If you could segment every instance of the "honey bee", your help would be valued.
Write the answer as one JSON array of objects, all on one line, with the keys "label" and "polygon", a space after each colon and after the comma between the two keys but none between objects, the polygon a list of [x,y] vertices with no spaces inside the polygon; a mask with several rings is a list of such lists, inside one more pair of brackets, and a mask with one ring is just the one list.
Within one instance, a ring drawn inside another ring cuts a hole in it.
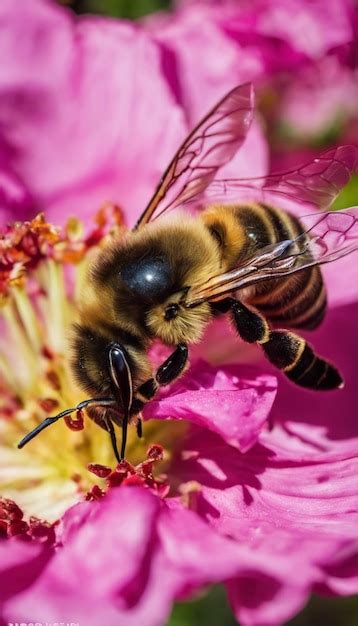
[{"label": "honey bee", "polygon": [[[281,207],[287,198],[320,207],[329,205],[349,179],[357,161],[357,150],[352,146],[344,146],[326,152],[312,162],[294,171],[255,179],[220,179],[220,169],[230,161],[245,139],[253,117],[254,97],[252,84],[244,84],[233,89],[213,108],[184,141],[166,170],[151,200],[133,229],[101,251],[90,267],[80,306],[78,322],[73,326],[72,369],[78,383],[91,397],[77,406],[45,420],[19,443],[20,449],[46,427],[74,411],[87,408],[90,417],[109,432],[117,461],[125,458],[128,422],[136,423],[139,437],[142,429],[140,417],[143,406],[154,397],[160,386],[170,384],[183,374],[188,362],[188,345],[199,341],[212,316],[228,313],[238,334],[243,341],[260,345],[266,357],[293,382],[308,389],[323,391],[342,387],[344,381],[335,366],[316,354],[313,347],[291,329],[314,329],[322,322],[326,308],[326,292],[319,265],[342,257],[358,248],[357,209],[340,212],[318,212],[301,220]],[[154,374],[148,356],[149,347],[157,339],[175,349]],[[122,443],[118,451],[114,424],[122,427]],[[180,212],[167,215],[174,208]]]}]

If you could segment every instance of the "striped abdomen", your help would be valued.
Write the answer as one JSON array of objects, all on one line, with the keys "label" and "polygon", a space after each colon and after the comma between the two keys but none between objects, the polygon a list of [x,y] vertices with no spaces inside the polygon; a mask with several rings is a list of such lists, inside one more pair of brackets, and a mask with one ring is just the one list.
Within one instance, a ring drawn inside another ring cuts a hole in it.
[{"label": "striped abdomen", "polygon": [[[239,262],[253,256],[257,250],[267,245],[288,239],[292,239],[304,231],[303,226],[297,218],[282,210],[258,203],[246,206],[211,207],[207,213],[205,220],[210,229],[223,248],[223,252],[229,266],[234,267]],[[321,273],[319,267],[312,267],[287,277],[265,281],[256,285],[249,302],[259,310],[269,320],[278,325],[300,328],[312,329],[318,326],[323,319],[326,307],[326,295]],[[235,250],[235,259],[228,253]]]}]

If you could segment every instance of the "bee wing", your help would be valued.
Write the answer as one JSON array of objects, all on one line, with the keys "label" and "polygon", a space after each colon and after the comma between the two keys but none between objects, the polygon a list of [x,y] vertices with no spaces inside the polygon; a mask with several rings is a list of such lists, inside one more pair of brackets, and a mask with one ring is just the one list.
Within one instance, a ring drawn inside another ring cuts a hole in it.
[{"label": "bee wing", "polygon": [[348,182],[352,174],[358,167],[358,147],[351,145],[344,145],[324,152],[312,161],[296,169],[287,172],[274,174],[262,178],[230,179],[218,179],[213,181],[205,192],[206,202],[233,202],[237,203],[241,200],[256,200],[264,202],[279,202],[286,198],[316,206],[320,208],[328,208],[342,189]]},{"label": "bee wing", "polygon": [[201,195],[222,166],[229,162],[242,144],[245,139],[253,117],[254,101],[254,91],[251,83],[246,83],[235,88],[226,95],[209,113],[189,135],[177,152],[165,172],[152,198],[134,228],[139,228],[168,210],[182,205]]},{"label": "bee wing", "polygon": [[309,215],[302,219],[308,228],[298,237],[267,246],[258,251],[255,256],[230,271],[214,277],[210,279],[205,283],[190,288],[187,293],[185,303],[186,307],[193,307],[204,301],[219,299],[229,293],[265,280],[286,276],[312,266],[327,263],[340,258],[358,249],[358,206],[348,210]]}]

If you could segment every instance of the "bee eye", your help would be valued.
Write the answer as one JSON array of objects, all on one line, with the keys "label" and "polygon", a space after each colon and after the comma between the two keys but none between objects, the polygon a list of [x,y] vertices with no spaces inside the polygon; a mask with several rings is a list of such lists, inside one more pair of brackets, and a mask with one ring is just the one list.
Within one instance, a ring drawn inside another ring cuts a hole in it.
[{"label": "bee eye", "polygon": [[180,308],[178,304],[172,303],[167,306],[164,315],[164,317],[166,321],[169,321],[174,318],[178,315],[179,308]]}]

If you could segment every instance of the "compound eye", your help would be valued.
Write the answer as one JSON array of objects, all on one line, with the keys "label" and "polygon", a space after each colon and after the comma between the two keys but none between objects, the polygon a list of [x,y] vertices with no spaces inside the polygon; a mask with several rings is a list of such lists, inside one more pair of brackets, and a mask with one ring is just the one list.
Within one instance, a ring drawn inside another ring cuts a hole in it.
[{"label": "compound eye", "polygon": [[166,321],[169,321],[177,316],[179,311],[179,305],[174,303],[172,303],[167,306],[165,310],[164,317]]},{"label": "compound eye", "polygon": [[150,300],[160,297],[167,293],[170,288],[172,280],[170,265],[166,259],[162,258],[145,258],[139,260],[123,269],[121,273],[121,277],[131,291],[142,298]]}]

